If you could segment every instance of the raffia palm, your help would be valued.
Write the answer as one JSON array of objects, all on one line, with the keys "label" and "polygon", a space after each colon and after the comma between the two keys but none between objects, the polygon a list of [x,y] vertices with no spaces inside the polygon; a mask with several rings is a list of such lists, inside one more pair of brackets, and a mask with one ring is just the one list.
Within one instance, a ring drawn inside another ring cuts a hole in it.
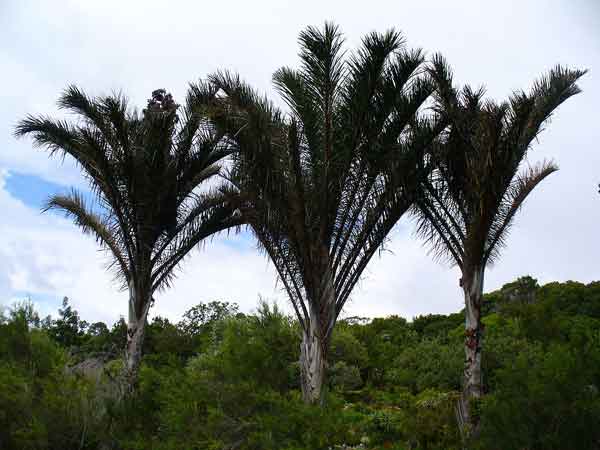
[{"label": "raffia palm", "polygon": [[419,197],[416,210],[419,221],[419,232],[429,243],[436,256],[448,259],[460,268],[462,276],[460,282],[464,295],[466,320],[463,394],[459,407],[459,416],[463,430],[473,430],[477,420],[469,413],[471,400],[482,396],[481,350],[482,343],[481,304],[486,266],[498,258],[514,218],[528,196],[542,180],[557,170],[557,166],[549,161],[523,168],[525,159],[532,144],[557,107],[570,97],[580,92],[575,82],[586,72],[557,66],[534,84],[530,92],[515,92],[507,102],[498,103],[484,99],[484,89],[474,90],[468,86],[459,91],[453,86],[452,73],[446,61],[439,55],[434,58],[429,72],[436,84],[436,109],[442,121],[448,125],[432,156],[433,170],[424,186],[423,195]]},{"label": "raffia palm", "polygon": [[220,173],[219,162],[230,153],[220,136],[204,117],[204,109],[216,92],[207,84],[199,84],[188,94],[186,104],[180,108],[164,90],[156,90],[142,114],[129,110],[127,100],[120,95],[91,98],[76,87],[69,87],[60,98],[59,106],[77,116],[78,122],[54,120],[50,118],[30,116],[20,122],[16,129],[16,136],[31,135],[35,144],[49,150],[51,155],[70,156],[77,162],[92,189],[94,202],[91,206],[86,204],[83,195],[75,190],[66,195],[56,195],[50,198],[45,209],[62,210],[84,233],[93,235],[101,246],[110,252],[112,262],[110,266],[116,277],[129,292],[127,343],[125,354],[124,387],[126,393],[134,388],[140,363],[145,322],[156,291],[168,287],[174,276],[174,270],[191,249],[207,237],[233,226],[239,225],[224,197],[213,189],[199,190]]},{"label": "raffia palm", "polygon": [[346,57],[343,48],[343,39],[337,27],[327,23],[323,29],[309,27],[299,35],[301,69],[282,68],[273,75],[274,86],[290,109],[285,114],[233,74],[218,73],[209,80],[222,92],[222,110],[213,117],[217,127],[227,134],[236,151],[230,177],[233,186],[229,194],[239,195],[241,214],[274,264],[303,330],[301,349],[301,382],[304,400],[313,404],[322,400],[329,343],[336,320],[371,258],[383,245],[389,232],[411,205],[415,188],[428,171],[425,150],[438,133],[437,122],[419,116],[418,111],[434,90],[432,82],[422,71],[424,56],[420,50],[404,51],[401,34],[392,30],[384,34],[372,33],[365,36],[359,49]]}]

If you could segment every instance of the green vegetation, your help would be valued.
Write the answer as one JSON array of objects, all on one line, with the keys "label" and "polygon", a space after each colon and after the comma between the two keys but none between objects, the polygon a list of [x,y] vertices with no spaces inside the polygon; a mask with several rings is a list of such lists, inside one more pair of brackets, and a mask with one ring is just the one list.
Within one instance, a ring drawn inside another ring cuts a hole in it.
[{"label": "green vegetation", "polygon": [[[0,447],[4,449],[325,449],[331,448],[448,450],[463,448],[454,410],[461,386],[463,314],[421,316],[410,322],[395,316],[368,321],[356,317],[339,321],[331,341],[327,403],[322,407],[303,404],[298,376],[301,329],[297,321],[285,316],[277,307],[262,303],[254,314],[241,314],[234,303],[213,302],[192,307],[178,324],[157,316],[148,323],[138,393],[124,401],[115,403],[110,386],[121,365],[126,326],[123,319],[110,327],[102,323],[86,324],[65,300],[57,319],[40,319],[28,302],[16,305],[0,321]],[[472,409],[480,419],[479,437],[469,444],[474,449],[500,450],[545,449],[578,450],[597,449],[600,437],[600,283],[551,283],[541,287],[527,276],[483,297],[486,351],[483,356],[485,398]]]}]

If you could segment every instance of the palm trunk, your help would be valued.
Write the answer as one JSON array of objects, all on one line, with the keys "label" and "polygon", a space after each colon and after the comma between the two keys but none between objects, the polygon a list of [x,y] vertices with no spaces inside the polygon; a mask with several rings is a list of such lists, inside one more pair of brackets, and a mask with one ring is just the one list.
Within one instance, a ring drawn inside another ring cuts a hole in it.
[{"label": "palm trunk", "polygon": [[463,273],[461,284],[464,292],[465,304],[465,359],[463,379],[463,389],[458,408],[458,418],[460,427],[466,438],[477,432],[478,424],[478,417],[473,415],[472,406],[473,401],[478,399],[483,395],[482,384],[481,354],[483,334],[482,336],[481,310],[483,290],[484,267],[475,267],[467,273]]},{"label": "palm trunk", "polygon": [[302,393],[304,402],[310,404],[316,404],[322,402],[323,398],[327,366],[327,361],[325,343],[318,328],[318,321],[311,318],[310,322],[307,326],[307,329],[303,330],[303,338],[301,344],[300,360]]},{"label": "palm trunk", "polygon": [[331,334],[336,321],[334,289],[332,279],[329,275],[330,271],[326,270],[320,289],[319,301],[310,303],[309,307],[310,319],[305,325],[301,345],[300,360],[302,393],[304,402],[308,404],[323,404],[325,399],[325,391],[328,363],[327,358]]},{"label": "palm trunk", "polygon": [[123,375],[123,396],[134,393],[136,387],[142,356],[142,351],[146,321],[151,302],[149,295],[140,294],[136,289],[132,283],[130,287],[129,307],[127,329],[127,341],[126,345]]}]

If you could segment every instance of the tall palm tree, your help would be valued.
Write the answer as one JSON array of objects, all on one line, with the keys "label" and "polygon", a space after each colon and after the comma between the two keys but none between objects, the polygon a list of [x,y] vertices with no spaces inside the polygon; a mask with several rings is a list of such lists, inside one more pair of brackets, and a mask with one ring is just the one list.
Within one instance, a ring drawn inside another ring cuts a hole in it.
[{"label": "tall palm tree", "polygon": [[513,93],[509,100],[501,103],[484,100],[484,89],[474,90],[467,86],[458,91],[453,85],[452,73],[446,61],[439,55],[433,58],[430,74],[436,84],[436,110],[448,127],[432,154],[434,168],[426,182],[416,208],[419,219],[419,232],[429,243],[436,256],[446,257],[461,270],[460,284],[464,294],[465,308],[465,360],[462,398],[459,405],[458,415],[462,429],[468,430],[477,424],[470,413],[469,401],[482,395],[481,353],[482,343],[481,304],[486,266],[498,258],[514,218],[528,196],[541,181],[558,169],[554,163],[546,162],[523,169],[523,162],[531,145],[558,106],[570,97],[580,92],[575,82],[586,72],[557,66],[536,82],[529,93],[521,91]]},{"label": "tall palm tree", "polygon": [[164,90],[156,90],[141,114],[129,109],[127,99],[120,95],[91,98],[74,85],[65,90],[58,103],[60,107],[77,115],[79,121],[75,123],[37,116],[29,116],[17,125],[15,135],[31,135],[35,145],[48,149],[51,155],[70,156],[77,162],[92,189],[95,201],[93,206],[87,205],[82,194],[74,190],[70,194],[51,196],[45,209],[62,210],[84,233],[93,235],[102,247],[110,252],[112,261],[110,267],[129,294],[127,342],[125,354],[124,385],[127,391],[134,388],[140,363],[145,323],[155,292],[168,286],[172,281],[175,269],[188,252],[205,238],[240,223],[232,212],[223,196],[209,189],[200,190],[220,173],[219,162],[230,153],[220,136],[205,118],[203,108],[216,93],[208,84],[199,84],[188,94],[185,106],[181,109]]},{"label": "tall palm tree", "polygon": [[436,135],[435,123],[416,114],[432,92],[434,86],[422,73],[424,55],[420,50],[404,51],[401,34],[393,30],[384,34],[372,33],[364,37],[361,47],[348,58],[344,58],[343,39],[336,25],[326,24],[323,29],[309,27],[299,35],[301,69],[281,68],[273,76],[275,87],[290,109],[285,114],[234,75],[219,72],[210,79],[222,94],[223,108],[213,116],[216,126],[226,134],[236,151],[230,177],[240,198],[240,212],[273,262],[303,330],[301,349],[301,372],[303,399],[310,403],[321,402],[326,372],[328,347],[336,320],[369,261],[385,241],[389,232],[411,205],[415,188],[426,173],[425,150]]}]

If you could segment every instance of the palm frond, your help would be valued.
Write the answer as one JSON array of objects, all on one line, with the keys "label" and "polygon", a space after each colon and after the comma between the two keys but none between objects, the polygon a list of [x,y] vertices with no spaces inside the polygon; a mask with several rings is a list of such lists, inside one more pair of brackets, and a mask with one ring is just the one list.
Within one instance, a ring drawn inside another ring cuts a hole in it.
[{"label": "palm frond", "polygon": [[64,195],[55,195],[50,197],[43,209],[44,212],[51,210],[58,210],[63,212],[67,218],[71,218],[76,225],[86,234],[93,235],[97,241],[111,253],[117,268],[116,274],[123,282],[123,287],[126,287],[130,276],[130,265],[127,258],[127,253],[124,247],[122,238],[115,229],[114,224],[111,224],[110,218],[103,218],[99,215],[88,208],[81,193],[73,189],[70,194]]},{"label": "palm frond", "polygon": [[485,261],[494,262],[499,256],[499,248],[506,244],[506,237],[515,215],[522,206],[525,200],[538,185],[542,181],[548,176],[558,170],[558,166],[551,162],[543,162],[540,164],[529,168],[523,173],[517,175],[512,182],[508,191],[502,202],[502,206],[497,215],[493,226],[490,232],[486,246]]},{"label": "palm frond", "polygon": [[434,168],[427,182],[423,183],[420,196],[414,211],[418,219],[417,234],[423,238],[437,257],[446,258],[461,267],[484,267],[487,262],[497,259],[508,229],[524,200],[545,177],[557,170],[553,163],[545,163],[518,175],[519,169],[533,140],[558,106],[567,99],[580,91],[575,82],[586,72],[558,66],[536,82],[530,93],[515,92],[507,102],[498,103],[484,99],[485,88],[474,89],[468,86],[459,90],[453,86],[451,69],[442,56],[436,54],[428,70],[429,75],[436,85],[436,104],[433,109],[447,126],[430,157]]},{"label": "palm frond", "polygon": [[201,197],[190,205],[181,222],[164,240],[158,248],[152,260],[154,269],[152,274],[153,290],[158,290],[169,286],[175,274],[174,270],[189,253],[194,248],[206,239],[219,233],[243,225],[243,219],[234,216],[234,211],[227,202],[226,197],[213,194],[209,194]]},{"label": "palm frond", "polygon": [[509,121],[508,129],[510,130],[509,136],[513,137],[514,143],[522,153],[526,153],[532,141],[536,139],[546,123],[550,120],[555,110],[567,99],[581,92],[576,83],[588,70],[574,70],[558,65],[534,82],[532,90],[527,94],[519,90],[513,94],[510,100],[512,107],[512,115]]}]

